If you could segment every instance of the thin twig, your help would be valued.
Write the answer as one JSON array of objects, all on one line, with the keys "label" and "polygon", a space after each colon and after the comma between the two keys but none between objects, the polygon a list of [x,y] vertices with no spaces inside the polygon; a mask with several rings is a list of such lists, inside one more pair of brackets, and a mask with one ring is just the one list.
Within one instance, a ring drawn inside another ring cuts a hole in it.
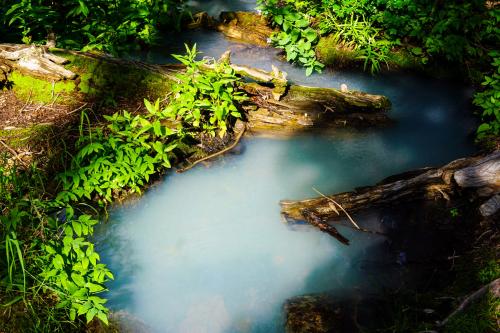
[{"label": "thin twig", "polygon": [[77,108],[67,113],[67,115],[69,115],[78,111],[84,108],[88,103],[84,103],[84,104]]},{"label": "thin twig", "polygon": [[31,89],[29,95],[28,99],[26,103],[19,112],[21,114],[27,106],[31,101],[32,94],[32,90]]},{"label": "thin twig", "polygon": [[58,93],[53,100],[51,104],[51,107],[53,107],[56,101],[60,95],[59,93]]},{"label": "thin twig", "polygon": [[313,186],[312,189],[326,199],[332,202],[333,203],[343,211],[354,226],[359,230],[361,230],[361,229],[358,225],[344,208],[332,198],[328,197],[315,188]]},{"label": "thin twig", "polygon": [[15,158],[25,166],[27,166],[27,165],[19,156],[16,151],[9,146],[2,140],[0,138],[0,144],[2,144],[13,156]]},{"label": "thin twig", "polygon": [[199,163],[212,158],[223,154],[228,151],[232,149],[238,144],[244,133],[246,129],[245,125],[243,128],[236,138],[233,144],[226,148],[220,151],[210,155],[197,160],[188,166],[184,168],[177,170],[177,173],[182,173],[192,168]]}]

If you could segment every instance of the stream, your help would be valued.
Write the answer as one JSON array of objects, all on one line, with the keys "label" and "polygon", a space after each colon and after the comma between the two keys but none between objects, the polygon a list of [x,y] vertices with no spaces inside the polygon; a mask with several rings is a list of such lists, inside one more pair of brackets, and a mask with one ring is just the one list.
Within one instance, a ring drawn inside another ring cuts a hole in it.
[{"label": "stream", "polygon": [[[103,260],[115,274],[115,280],[108,285],[111,310],[125,311],[155,332],[283,332],[283,304],[289,297],[326,291],[347,296],[353,292],[369,294],[400,286],[401,266],[397,262],[398,255],[383,236],[356,232],[344,226],[338,230],[351,241],[351,246],[345,246],[326,234],[306,225],[288,226],[281,221],[279,201],[283,199],[300,199],[317,196],[312,186],[327,194],[351,190],[356,186],[371,185],[390,175],[424,166],[436,166],[473,152],[473,145],[467,137],[475,127],[469,106],[472,89],[459,83],[405,74],[393,74],[374,77],[360,72],[330,71],[305,77],[304,70],[278,60],[278,51],[230,42],[219,33],[196,30],[166,36],[161,46],[146,53],[136,54],[136,58],[155,63],[171,62],[170,53],[183,53],[183,42],[196,43],[205,56],[218,58],[227,48],[232,50],[232,62],[269,70],[273,64],[288,73],[289,80],[299,84],[338,88],[344,82],[349,88],[388,96],[393,105],[389,115],[398,122],[390,128],[362,130],[336,130],[323,135],[306,134],[290,138],[275,139],[252,137],[243,140],[235,150],[211,162],[208,166],[200,165],[183,174],[168,173],[160,183],[149,190],[139,200],[111,209],[109,221],[100,225],[96,232],[97,243]],[[191,1],[193,7],[207,9],[214,15],[223,10],[252,10],[255,1]],[[387,220],[382,212],[355,217],[360,225],[379,227]]]}]

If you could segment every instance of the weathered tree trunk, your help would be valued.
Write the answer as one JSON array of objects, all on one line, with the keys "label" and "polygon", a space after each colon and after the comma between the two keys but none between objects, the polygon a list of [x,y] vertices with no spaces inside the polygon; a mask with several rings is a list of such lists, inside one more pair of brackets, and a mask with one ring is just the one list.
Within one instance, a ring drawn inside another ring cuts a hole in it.
[{"label": "weathered tree trunk", "polygon": [[[336,220],[342,217],[338,210],[332,205],[331,200],[338,202],[342,207],[350,213],[354,213],[374,207],[381,207],[419,200],[433,200],[442,198],[449,199],[466,189],[474,189],[478,196],[492,196],[500,192],[500,150],[483,157],[475,157],[458,159],[440,168],[428,168],[405,173],[388,178],[377,185],[361,188],[351,192],[342,193],[326,197],[321,197],[299,201],[281,201],[281,214],[288,222],[299,221],[305,221],[317,226],[319,221]],[[487,216],[493,216],[498,211],[497,199],[489,199],[495,202],[486,201],[490,203],[484,209]]]},{"label": "weathered tree trunk", "polygon": [[12,70],[17,70],[24,74],[49,80],[76,79],[76,74],[66,69],[62,66],[68,62],[66,59],[57,56],[48,52],[45,47],[40,47],[24,45],[8,44],[0,44],[0,68],[5,75]]},{"label": "weathered tree trunk", "polygon": [[[389,122],[386,112],[390,105],[389,100],[383,96],[367,94],[355,91],[341,91],[336,89],[307,87],[287,84],[286,74],[275,68],[270,72],[244,66],[232,65],[238,74],[259,82],[242,84],[242,88],[252,98],[244,105],[249,131],[263,133],[291,133],[319,127],[352,126],[369,126]],[[0,44],[0,63],[5,72],[20,71],[25,75],[33,76],[51,81],[58,80],[74,80],[78,73],[81,77],[86,74],[84,66],[77,68],[80,72],[74,73],[65,68],[66,59],[47,52],[44,48],[30,47]],[[105,79],[108,86],[113,86],[113,80],[122,82],[120,87],[126,86],[127,90],[113,91],[115,98],[137,98],[141,101],[145,96],[138,96],[138,91],[149,90],[139,85],[153,80],[144,80],[140,82],[131,82],[121,77],[120,67],[153,74],[165,82],[176,82],[176,74],[184,69],[179,65],[153,65],[135,61],[130,61],[104,56],[71,51],[61,51],[62,55],[67,54],[84,59],[89,58],[102,64],[113,65]],[[155,85],[152,89],[165,89],[156,93],[160,96],[168,94],[169,86],[164,84],[159,88]],[[230,61],[227,53],[224,61]],[[26,66],[27,62],[34,66]]]}]

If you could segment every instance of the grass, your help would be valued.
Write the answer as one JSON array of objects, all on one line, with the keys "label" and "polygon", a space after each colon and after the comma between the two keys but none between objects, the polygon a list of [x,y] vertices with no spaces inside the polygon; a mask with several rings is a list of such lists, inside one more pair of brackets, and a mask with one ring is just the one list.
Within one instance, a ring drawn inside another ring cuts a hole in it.
[{"label": "grass", "polygon": [[445,328],[444,333],[490,333],[498,332],[498,325],[500,318],[500,299],[494,297],[494,296],[490,294],[479,302],[472,305],[464,312],[452,318]]}]

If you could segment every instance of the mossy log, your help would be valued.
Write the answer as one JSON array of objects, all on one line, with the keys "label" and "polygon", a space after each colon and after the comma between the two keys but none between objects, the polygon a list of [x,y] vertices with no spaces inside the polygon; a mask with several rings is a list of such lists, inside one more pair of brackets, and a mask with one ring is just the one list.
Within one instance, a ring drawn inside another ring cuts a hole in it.
[{"label": "mossy log", "polygon": [[[347,192],[333,195],[298,201],[291,201],[285,200],[281,201],[281,213],[285,220],[291,223],[295,221],[306,221],[316,226],[319,221],[337,220],[343,217],[332,204],[332,200],[338,203],[351,214],[375,207],[396,206],[402,203],[420,200],[436,200],[443,199],[448,200],[466,190],[474,191],[477,197],[485,196],[489,198],[500,192],[500,150],[483,157],[474,157],[458,159],[440,168],[427,168],[413,171],[390,177],[375,186],[363,187],[351,192]],[[497,211],[493,212],[489,208],[487,216],[493,216]]]},{"label": "mossy log", "polygon": [[219,17],[219,20],[209,16],[205,11],[194,15],[193,20],[185,26],[190,29],[201,28],[216,30],[222,33],[228,38],[240,42],[248,43],[254,45],[265,47],[269,45],[268,41],[271,35],[275,30],[271,28],[267,19],[263,16],[254,12],[222,12]]},{"label": "mossy log", "polygon": [[251,96],[252,106],[258,107],[248,112],[249,129],[257,133],[276,134],[284,134],[313,129],[330,127],[363,127],[389,124],[390,120],[386,112],[390,107],[390,102],[386,97],[378,95],[371,95],[355,91],[342,92],[336,89],[311,87],[292,85],[286,88],[286,92],[281,96],[276,92],[276,88],[272,88],[252,83],[244,85],[244,90]]},{"label": "mossy log", "polygon": [[[273,73],[247,67],[234,65],[236,71],[241,75],[261,82],[244,83],[241,87],[250,95],[250,100],[243,106],[246,112],[247,124],[251,132],[280,133],[292,133],[318,127],[347,126],[369,126],[389,122],[386,112],[390,105],[389,100],[383,96],[367,94],[355,91],[341,91],[336,89],[308,87],[287,84],[285,74],[276,69]],[[50,86],[56,78],[70,90],[64,90],[69,99],[80,100],[107,98],[140,102],[145,98],[165,98],[170,91],[172,84],[177,81],[176,74],[183,70],[182,65],[152,65],[137,61],[130,61],[107,56],[72,51],[54,50],[50,53],[44,51],[30,53],[35,60],[44,59],[58,59],[59,65],[48,67],[45,79]],[[9,79],[15,77],[20,65],[11,57],[11,53],[1,53],[0,62],[6,66]],[[29,78],[33,76],[40,78],[42,73],[37,70],[31,71],[22,71],[23,75]],[[39,92],[33,91],[32,87],[23,87],[30,91],[30,98],[37,99],[36,93],[50,93],[50,88]],[[13,83],[13,90],[18,92],[23,86],[21,80]]]}]

